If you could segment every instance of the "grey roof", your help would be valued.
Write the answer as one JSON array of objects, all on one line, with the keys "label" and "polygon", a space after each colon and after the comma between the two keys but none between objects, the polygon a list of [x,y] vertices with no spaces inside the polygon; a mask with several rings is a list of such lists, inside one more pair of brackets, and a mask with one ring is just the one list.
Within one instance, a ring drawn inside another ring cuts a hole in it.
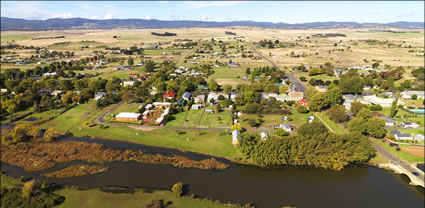
[{"label": "grey roof", "polygon": [[288,128],[288,129],[292,127],[288,124],[280,124],[282,125],[286,128]]},{"label": "grey roof", "polygon": [[397,130],[392,130],[392,132],[391,130],[389,134],[390,134],[396,135],[397,133],[397,135],[402,133]]},{"label": "grey roof", "polygon": [[182,97],[188,98],[192,95],[191,94],[190,92],[186,92],[184,93],[183,93]]},{"label": "grey roof", "polygon": [[387,117],[382,117],[380,118],[389,123],[393,123],[396,121],[394,119]]},{"label": "grey roof", "polygon": [[401,133],[396,135],[399,137],[411,137],[411,135],[407,133]]}]

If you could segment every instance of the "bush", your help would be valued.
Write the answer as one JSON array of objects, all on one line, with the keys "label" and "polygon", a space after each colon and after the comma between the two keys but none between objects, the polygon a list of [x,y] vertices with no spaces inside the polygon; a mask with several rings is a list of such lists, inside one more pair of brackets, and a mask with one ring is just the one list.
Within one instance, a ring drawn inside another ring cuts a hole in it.
[{"label": "bush", "polygon": [[373,105],[368,108],[372,111],[382,111],[382,109],[383,109],[381,105]]},{"label": "bush", "polygon": [[172,190],[176,195],[178,197],[182,196],[183,192],[183,183],[181,182],[177,182],[177,183],[173,185]]},{"label": "bush", "polygon": [[301,105],[300,105],[298,106],[297,107],[297,112],[302,113],[304,114],[309,112],[309,111],[305,106]]}]

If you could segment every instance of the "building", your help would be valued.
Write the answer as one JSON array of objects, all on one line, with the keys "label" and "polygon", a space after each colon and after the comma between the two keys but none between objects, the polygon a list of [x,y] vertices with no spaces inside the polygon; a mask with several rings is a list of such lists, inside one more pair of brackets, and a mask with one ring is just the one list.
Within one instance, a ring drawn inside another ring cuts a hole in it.
[{"label": "building", "polygon": [[[393,98],[384,98],[378,97],[375,95],[371,95],[369,96],[364,96],[363,99],[365,103],[370,104],[381,105],[383,107],[391,107],[394,100]],[[400,104],[404,104],[399,100],[397,105]]]},{"label": "building", "polygon": [[307,100],[305,100],[304,98],[298,101],[298,102],[300,105],[307,106],[308,104]]},{"label": "building", "polygon": [[125,81],[121,84],[124,86],[133,86],[134,82],[135,81]]},{"label": "building", "polygon": [[411,135],[407,133],[403,133],[399,131],[395,130],[392,131],[388,134],[395,136],[393,137],[397,140],[411,140],[413,139]]},{"label": "building", "polygon": [[260,135],[262,140],[266,140],[270,137],[269,136],[267,132],[261,132],[261,134]]},{"label": "building", "polygon": [[167,93],[166,91],[163,95],[163,99],[166,100],[170,100],[175,98],[176,94],[175,92],[169,91]]},{"label": "building", "polygon": [[425,95],[425,91],[403,91],[402,93],[401,91],[401,96],[405,99],[411,99],[413,95],[416,95],[417,97],[417,99],[424,99]]},{"label": "building", "polygon": [[303,99],[304,95],[304,93],[302,92],[292,91],[288,93],[289,100],[292,101],[299,101]]},{"label": "building", "polygon": [[169,102],[154,102],[151,104],[155,107],[167,107],[171,106],[171,103]]},{"label": "building", "polygon": [[234,145],[239,144],[239,137],[240,133],[239,131],[235,129],[232,133],[232,144]]},{"label": "building", "polygon": [[340,77],[342,73],[342,70],[338,68],[334,68],[333,70],[334,74],[336,77]]},{"label": "building", "polygon": [[53,73],[45,73],[41,76],[55,76],[56,74],[56,72],[51,72]]},{"label": "building", "polygon": [[106,93],[104,92],[96,92],[95,95],[95,100],[97,101],[101,100],[105,95],[106,97]]},{"label": "building", "polygon": [[[229,95],[225,93],[219,92],[210,92],[207,97],[207,102],[209,102],[213,104],[217,102],[220,99],[218,99],[220,95],[224,97],[225,99],[229,99]],[[210,102],[213,100],[215,102]]]},{"label": "building", "polygon": [[136,122],[142,118],[141,115],[142,114],[136,113],[126,112],[123,112],[119,113],[119,114],[115,116],[115,120],[122,121],[134,121]]},{"label": "building", "polygon": [[202,105],[198,104],[194,104],[190,107],[194,110],[198,110],[202,108]]},{"label": "building", "polygon": [[408,122],[401,122],[399,125],[403,128],[417,128],[420,126],[416,123]]},{"label": "building", "polygon": [[152,109],[153,105],[151,104],[147,104],[145,107],[146,110],[148,110]]},{"label": "building", "polygon": [[197,104],[203,104],[205,100],[205,95],[201,94],[202,95],[196,95],[198,96],[194,97],[194,102]]},{"label": "building", "polygon": [[205,113],[212,113],[210,114],[214,113],[212,109],[207,109],[206,108]]},{"label": "building", "polygon": [[308,117],[308,123],[312,123],[315,119],[315,117],[311,115]]},{"label": "building", "polygon": [[424,135],[420,134],[417,134],[414,139],[417,141],[424,141],[425,140]]},{"label": "building", "polygon": [[62,90],[54,90],[51,94],[52,96],[56,96],[64,93],[63,92]]},{"label": "building", "polygon": [[278,128],[283,129],[287,132],[291,132],[292,131],[292,127],[288,124],[280,124]]},{"label": "building", "polygon": [[155,124],[158,124],[159,125],[163,123],[164,121],[164,117],[158,117],[155,122]]},{"label": "building", "polygon": [[184,94],[183,92],[182,98],[187,101],[190,101],[191,95],[191,93],[189,92],[185,92]]},{"label": "building", "polygon": [[396,123],[397,122],[393,119],[388,117],[381,117],[381,119],[385,121],[387,127],[393,127]]}]

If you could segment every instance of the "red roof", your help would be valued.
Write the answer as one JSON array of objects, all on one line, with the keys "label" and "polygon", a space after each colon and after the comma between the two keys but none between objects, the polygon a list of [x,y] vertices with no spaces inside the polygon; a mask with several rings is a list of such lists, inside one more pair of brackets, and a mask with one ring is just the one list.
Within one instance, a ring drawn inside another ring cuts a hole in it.
[{"label": "red roof", "polygon": [[308,102],[304,99],[300,99],[302,100],[299,100],[299,104],[306,106]]},{"label": "red roof", "polygon": [[132,76],[138,76],[138,74],[132,73],[128,75]]},{"label": "red roof", "polygon": [[171,91],[167,91],[169,92],[165,92],[163,95],[163,98],[174,98],[176,95],[176,93]]}]

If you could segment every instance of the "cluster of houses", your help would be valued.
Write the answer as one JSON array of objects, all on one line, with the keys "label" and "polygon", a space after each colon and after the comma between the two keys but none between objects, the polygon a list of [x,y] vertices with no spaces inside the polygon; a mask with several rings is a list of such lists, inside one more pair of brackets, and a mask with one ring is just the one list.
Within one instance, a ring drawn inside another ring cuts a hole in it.
[{"label": "cluster of houses", "polygon": [[420,134],[413,136],[412,135],[408,133],[404,133],[396,130],[392,130],[389,134],[394,136],[394,138],[398,141],[424,141],[424,135]]},{"label": "cluster of houses", "polygon": [[170,109],[171,103],[167,102],[155,102],[151,104],[147,104],[145,107],[145,111],[141,114],[140,113],[128,112],[121,112],[117,115],[115,116],[115,120],[120,121],[130,121],[135,122],[148,121],[150,116],[153,116],[152,113],[155,109],[160,109],[165,108],[165,110],[161,112],[163,113],[157,117],[153,118],[155,124],[159,125],[165,123],[165,117],[170,114]]}]

